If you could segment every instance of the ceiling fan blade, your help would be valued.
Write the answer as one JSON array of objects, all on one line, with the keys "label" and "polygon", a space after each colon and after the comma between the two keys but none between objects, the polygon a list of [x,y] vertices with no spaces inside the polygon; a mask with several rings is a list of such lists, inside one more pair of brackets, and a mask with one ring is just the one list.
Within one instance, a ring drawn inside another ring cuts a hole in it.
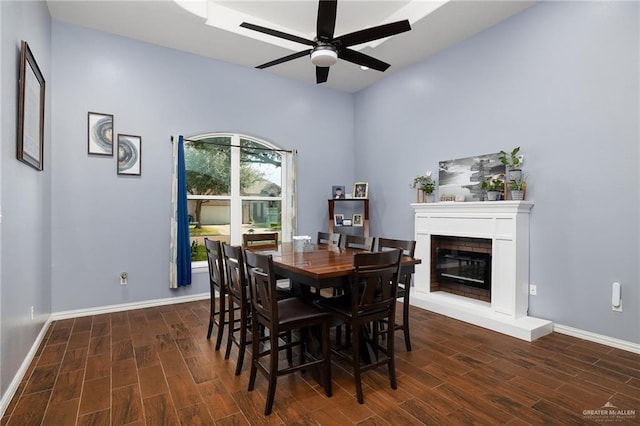
[{"label": "ceiling fan blade", "polygon": [[337,0],[320,0],[318,5],[317,26],[317,32],[316,32],[318,40],[329,41],[333,38],[335,28],[336,16]]},{"label": "ceiling fan blade", "polygon": [[276,65],[295,59],[305,56],[310,54],[311,50],[312,49],[308,49],[303,51],[292,54],[269,62],[258,66],[255,68],[262,69]]},{"label": "ceiling fan blade", "polygon": [[329,67],[318,67],[317,65],[316,70],[316,76],[317,84],[323,83],[327,81],[329,72]]},{"label": "ceiling fan blade", "polygon": [[337,46],[348,47],[387,37],[411,30],[410,24],[408,20],[404,20],[365,29],[337,37],[333,40]]},{"label": "ceiling fan blade", "polygon": [[355,63],[355,64],[368,67],[368,68],[383,72],[390,67],[390,65],[382,61],[365,54],[359,52],[354,50],[345,48],[339,51],[338,57],[349,62]]},{"label": "ceiling fan blade", "polygon": [[244,28],[245,28],[266,34],[299,43],[307,45],[314,46],[315,42],[307,39],[286,33],[272,29],[268,28],[245,22],[239,25]]}]

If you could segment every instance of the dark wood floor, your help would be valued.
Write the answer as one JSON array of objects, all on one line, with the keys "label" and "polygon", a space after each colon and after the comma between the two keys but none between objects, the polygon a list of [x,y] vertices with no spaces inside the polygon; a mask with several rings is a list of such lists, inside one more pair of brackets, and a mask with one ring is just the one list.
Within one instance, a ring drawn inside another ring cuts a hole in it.
[{"label": "dark wood floor", "polygon": [[[328,425],[513,424],[600,424],[613,421],[640,424],[640,355],[554,333],[531,344],[412,307],[413,352],[406,353],[399,332],[397,336],[398,390],[390,389],[385,369],[364,373],[365,405],[357,405],[352,378],[345,366],[334,361],[333,396],[327,399],[320,387],[305,373],[279,379],[273,415],[263,416],[266,382],[259,374],[254,392],[247,392],[248,355],[242,375],[234,376],[236,350],[228,362],[205,337],[208,320],[208,300],[54,322],[17,392],[1,420],[1,425],[178,425],[213,424],[217,425],[318,424]],[[599,417],[587,411],[600,409],[608,403],[621,411]]]}]

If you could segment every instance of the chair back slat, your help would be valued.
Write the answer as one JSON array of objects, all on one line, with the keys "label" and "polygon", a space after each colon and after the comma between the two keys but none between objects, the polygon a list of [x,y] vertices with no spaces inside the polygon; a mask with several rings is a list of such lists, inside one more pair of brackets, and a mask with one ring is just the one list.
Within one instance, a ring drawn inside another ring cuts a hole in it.
[{"label": "chair back slat", "polygon": [[211,240],[207,238],[204,239],[207,256],[209,275],[211,294],[214,298],[214,290],[218,290],[222,296],[226,291],[225,274],[224,267],[221,244],[219,240]]},{"label": "chair back slat", "polygon": [[368,237],[353,235],[345,235],[345,248],[351,248],[363,250],[368,251],[373,251],[375,239],[374,237]]},{"label": "chair back slat", "polygon": [[243,234],[243,247],[277,248],[278,246],[278,235],[277,231],[272,233],[263,233]]},{"label": "chair back slat", "polygon": [[[391,250],[395,248],[401,249],[404,256],[412,257],[413,258],[415,254],[416,240],[403,240],[382,238],[378,238],[378,251],[382,251]],[[405,285],[410,286],[413,273],[405,273],[400,276],[399,283]]]},{"label": "chair back slat", "polygon": [[245,267],[242,248],[241,247],[229,245],[230,244],[223,243],[224,262],[226,266],[227,276],[227,288],[229,292],[234,294],[239,300],[248,300],[247,289],[247,283],[245,273]]},{"label": "chair back slat", "polygon": [[372,320],[381,317],[389,317],[392,322],[395,315],[395,304],[402,252],[398,249],[380,252],[362,253],[354,254],[354,270],[352,278],[352,311],[361,317],[371,316]]},{"label": "chair back slat", "polygon": [[271,255],[264,255],[245,250],[245,259],[247,271],[249,279],[249,290],[252,308],[255,313],[266,319],[270,324],[278,324],[277,293],[277,289],[274,271],[273,270],[273,260]]},{"label": "chair back slat", "polygon": [[317,245],[328,245],[334,248],[339,248],[342,240],[342,233],[336,233],[318,232],[317,237]]}]

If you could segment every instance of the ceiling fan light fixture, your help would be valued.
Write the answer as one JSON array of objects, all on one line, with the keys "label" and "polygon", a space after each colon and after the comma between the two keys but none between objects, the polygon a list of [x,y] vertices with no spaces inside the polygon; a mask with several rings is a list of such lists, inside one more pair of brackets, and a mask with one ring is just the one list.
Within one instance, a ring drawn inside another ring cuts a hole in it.
[{"label": "ceiling fan light fixture", "polygon": [[317,46],[311,53],[311,61],[315,66],[322,67],[328,67],[335,64],[337,61],[338,56],[336,50],[331,46]]}]

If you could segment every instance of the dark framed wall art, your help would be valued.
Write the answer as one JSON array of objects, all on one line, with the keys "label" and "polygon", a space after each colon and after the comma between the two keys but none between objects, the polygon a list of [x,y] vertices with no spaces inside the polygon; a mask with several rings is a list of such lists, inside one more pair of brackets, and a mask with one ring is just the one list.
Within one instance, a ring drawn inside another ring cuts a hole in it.
[{"label": "dark framed wall art", "polygon": [[118,175],[124,175],[141,176],[141,137],[139,136],[123,134],[118,134],[117,142],[118,142],[117,150],[118,154],[117,169]]},{"label": "dark framed wall art", "polygon": [[45,95],[45,80],[27,43],[24,39],[21,43],[18,118],[17,159],[40,171],[43,171],[44,137]]},{"label": "dark framed wall art", "polygon": [[113,115],[93,112],[88,112],[88,154],[92,155],[113,156]]}]

